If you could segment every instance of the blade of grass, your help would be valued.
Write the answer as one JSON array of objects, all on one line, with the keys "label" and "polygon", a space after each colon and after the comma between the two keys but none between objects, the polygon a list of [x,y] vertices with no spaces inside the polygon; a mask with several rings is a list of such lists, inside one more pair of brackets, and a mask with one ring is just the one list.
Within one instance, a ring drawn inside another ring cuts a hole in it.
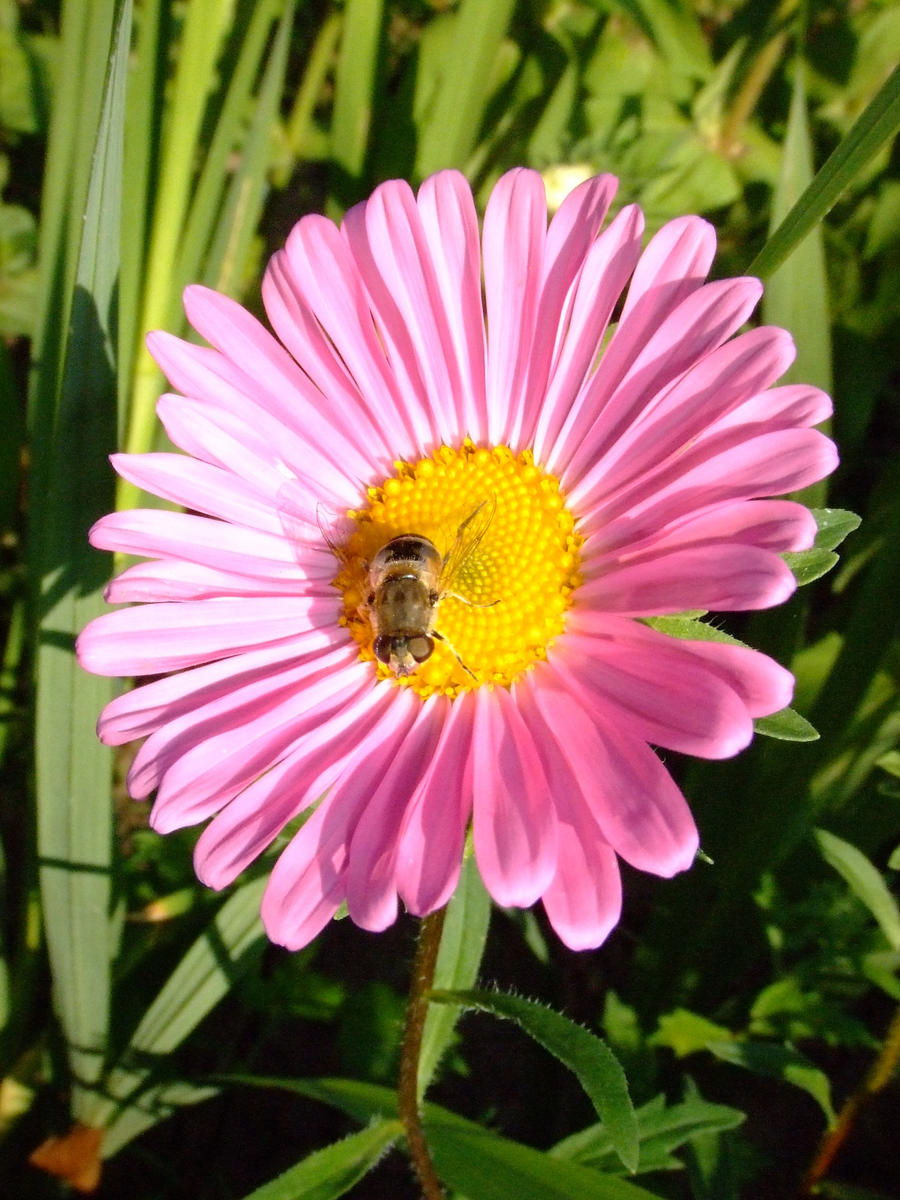
[{"label": "blade of grass", "polygon": [[[357,199],[363,183],[363,172],[367,154],[381,48],[384,13],[384,0],[347,0],[344,11],[339,57],[337,63],[330,138],[332,162],[332,209],[336,201],[342,210]],[[340,211],[333,211],[331,215],[338,216]]]},{"label": "blade of grass", "polygon": [[826,215],[865,164],[900,129],[900,66],[894,71],[839,144],[763,248],[748,266],[747,273],[765,279],[782,263],[818,221]]},{"label": "blade of grass", "polygon": [[211,245],[203,278],[208,285],[230,294],[240,293],[251,244],[256,232],[268,185],[267,170],[273,156],[272,131],[277,120],[287,64],[295,0],[288,0],[268,60],[254,108],[254,114],[238,169],[232,179]]},{"label": "blade of grass", "polygon": [[[131,2],[126,0],[121,10],[91,167],[58,408],[33,450],[44,459],[48,489],[42,508],[39,572],[42,616],[37,656],[36,749],[37,836],[41,886],[55,1005],[68,1045],[74,1116],[90,1125],[94,1102],[91,1089],[102,1071],[109,1022],[111,869],[112,837],[110,793],[112,755],[96,741],[94,726],[99,710],[112,694],[112,683],[80,671],[71,652],[74,636],[103,606],[101,591],[106,569],[85,541],[88,527],[110,505],[112,497],[104,458],[115,443],[116,400],[114,339],[124,130],[124,97],[131,28]],[[93,67],[105,69],[109,48]]]},{"label": "blade of grass", "polygon": [[418,151],[415,162],[415,175],[420,179],[442,168],[464,166],[477,141],[489,92],[492,70],[515,9],[515,0],[463,0],[456,15],[453,35],[449,49],[443,60],[440,82],[431,91],[436,98],[432,107],[419,123]]},{"label": "blade of grass", "polygon": [[146,281],[138,316],[139,342],[135,357],[130,418],[125,438],[126,451],[143,452],[151,447],[159,376],[156,367],[142,343],[143,331],[171,325],[170,315],[180,302],[180,297],[173,295],[172,280],[176,272],[186,216],[193,190],[197,146],[208,98],[216,82],[216,66],[233,7],[229,0],[195,0],[186,6],[171,102],[166,115],[158,179],[158,187],[146,268]]},{"label": "blade of grass", "polygon": [[160,1060],[175,1049],[222,998],[251,963],[253,952],[261,947],[265,937],[259,916],[259,906],[266,879],[262,878],[243,884],[221,907],[208,928],[191,946],[147,1009],[118,1063],[110,1072],[105,1082],[106,1098],[99,1115],[102,1121],[113,1127],[121,1115],[138,1100]]}]

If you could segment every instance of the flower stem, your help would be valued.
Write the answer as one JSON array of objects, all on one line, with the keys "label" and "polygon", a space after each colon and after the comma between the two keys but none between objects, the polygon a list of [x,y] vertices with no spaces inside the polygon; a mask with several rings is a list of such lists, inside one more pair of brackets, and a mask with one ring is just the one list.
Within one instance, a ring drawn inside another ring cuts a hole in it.
[{"label": "flower stem", "polygon": [[825,1135],[801,1186],[800,1197],[809,1197],[815,1194],[819,1185],[825,1178],[839,1150],[849,1135],[864,1104],[890,1081],[900,1059],[900,1008],[893,1018],[877,1059],[863,1082],[844,1104],[833,1127]]},{"label": "flower stem", "polygon": [[428,1006],[427,994],[432,985],[444,921],[445,909],[441,909],[423,918],[421,922],[407,1005],[398,1086],[399,1115],[404,1127],[410,1158],[423,1193],[424,1200],[442,1200],[443,1191],[430,1155],[421,1121],[418,1092],[418,1069],[424,1025]]}]

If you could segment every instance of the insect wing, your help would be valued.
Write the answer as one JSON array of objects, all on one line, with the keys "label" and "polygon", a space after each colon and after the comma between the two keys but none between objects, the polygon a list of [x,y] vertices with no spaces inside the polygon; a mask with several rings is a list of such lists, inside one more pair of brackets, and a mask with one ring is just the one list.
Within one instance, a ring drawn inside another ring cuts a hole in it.
[{"label": "insect wing", "polygon": [[440,579],[442,592],[454,592],[453,585],[464,565],[477,548],[487,532],[493,520],[496,509],[496,497],[492,496],[482,501],[478,506],[460,525],[454,542],[444,559]]},{"label": "insect wing", "polygon": [[343,540],[341,524],[341,518],[325,509],[321,504],[315,501],[297,480],[290,480],[279,488],[276,500],[276,507],[281,525],[294,550],[295,556],[300,557],[300,548],[327,551],[343,562],[345,558],[338,544]]}]

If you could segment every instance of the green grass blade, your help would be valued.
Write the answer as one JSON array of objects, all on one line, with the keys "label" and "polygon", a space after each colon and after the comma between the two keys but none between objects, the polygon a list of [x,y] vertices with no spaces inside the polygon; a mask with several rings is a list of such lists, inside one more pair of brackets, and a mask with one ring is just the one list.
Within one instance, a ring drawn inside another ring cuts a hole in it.
[{"label": "green grass blade", "polygon": [[402,1136],[402,1127],[398,1121],[380,1121],[312,1154],[277,1178],[255,1190],[244,1200],[335,1200],[344,1195],[374,1168],[392,1144]]},{"label": "green grass blade", "polygon": [[113,1125],[120,1115],[140,1099],[139,1093],[147,1084],[158,1061],[177,1047],[222,998],[251,963],[253,953],[261,947],[265,936],[259,916],[259,906],[266,879],[262,878],[245,883],[222,905],[209,927],[191,946],[147,1009],[119,1062],[105,1081],[108,1099],[102,1112],[103,1119]]},{"label": "green grass blade", "polygon": [[208,285],[232,295],[240,291],[252,241],[255,236],[268,185],[267,170],[272,158],[272,131],[277,120],[287,63],[294,9],[294,1],[286,4],[254,106],[254,118],[248,133],[239,169],[231,181],[228,194],[210,249],[203,279]]},{"label": "green grass blade", "polygon": [[56,1010],[66,1038],[73,1080],[73,1115],[91,1124],[94,1102],[90,1089],[100,1075],[105,1055],[109,1016],[112,821],[110,795],[111,754],[95,740],[97,713],[112,694],[112,683],[80,671],[72,654],[73,637],[101,608],[105,565],[86,543],[88,525],[110,507],[112,496],[103,457],[115,445],[116,400],[114,336],[124,131],[124,99],[131,26],[131,5],[129,0],[122,7],[92,164],[58,410],[34,450],[45,459],[43,476],[49,483],[41,510],[40,550],[41,621],[37,662],[36,748],[37,835],[41,886]]},{"label": "green grass blade", "polygon": [[384,16],[384,0],[347,0],[344,11],[341,41],[335,81],[335,93],[330,134],[332,159],[335,169],[332,185],[332,193],[344,207],[358,198],[367,154],[381,47]]},{"label": "green grass blade", "polygon": [[[446,915],[435,972],[433,988],[444,990],[464,990],[474,986],[484,950],[491,913],[491,902],[482,882],[473,855],[464,862],[462,875]],[[459,1009],[449,1005],[429,1005],[424,1028],[418,1075],[419,1095],[424,1095],[450,1042],[460,1014]]]},{"label": "green grass blade", "polygon": [[507,32],[515,6],[514,0],[463,0],[455,17],[453,35],[447,52],[442,58],[439,78],[429,90],[434,100],[419,123],[419,137],[414,173],[419,179],[444,167],[463,167],[477,142],[489,94],[492,72],[500,47]]},{"label": "green grass blade", "polygon": [[152,442],[159,377],[156,367],[142,343],[144,330],[170,327],[181,298],[173,294],[172,281],[176,274],[185,222],[195,181],[194,177],[198,142],[209,96],[216,82],[216,65],[233,7],[229,0],[194,0],[186,7],[171,104],[167,110],[158,177],[158,187],[147,261],[146,281],[138,319],[139,346],[136,352],[130,417],[124,448],[135,453],[148,450]]},{"label": "green grass blade", "polygon": [[[782,381],[811,383],[830,393],[832,389],[832,372],[828,292],[822,227],[818,225],[796,246],[788,258],[768,277],[763,304],[764,320],[789,330],[794,337],[797,348],[797,358]],[[812,147],[808,125],[803,63],[798,62],[795,69],[794,86],[785,140],[782,149],[782,166],[772,205],[772,227],[776,229],[793,208],[811,182],[813,175]]]},{"label": "green grass blade", "polygon": [[[172,296],[179,297],[185,285],[201,278],[204,260],[215,237],[226,189],[231,173],[228,168],[228,158],[240,143],[248,110],[254,113],[252,128],[245,136],[239,176],[262,175],[272,126],[277,117],[277,107],[273,107],[271,96],[262,94],[274,89],[264,83],[260,97],[254,102],[253,91],[268,44],[271,26],[284,6],[281,0],[264,0],[254,7],[249,24],[242,33],[238,60],[230,80],[208,152],[192,199],[182,242],[176,275],[171,282]],[[278,40],[270,55],[267,75],[277,78],[283,73],[273,68],[274,60],[284,58],[285,27],[290,27],[293,9],[291,3],[282,18]],[[254,232],[256,223],[253,219],[250,232]],[[258,166],[262,156],[263,167]]]},{"label": "green grass blade", "polygon": [[825,216],[857,174],[873,156],[900,129],[900,66],[894,71],[857,120],[848,134],[836,148],[800,198],[747,269],[747,273],[766,278],[785,260],[817,222]]}]

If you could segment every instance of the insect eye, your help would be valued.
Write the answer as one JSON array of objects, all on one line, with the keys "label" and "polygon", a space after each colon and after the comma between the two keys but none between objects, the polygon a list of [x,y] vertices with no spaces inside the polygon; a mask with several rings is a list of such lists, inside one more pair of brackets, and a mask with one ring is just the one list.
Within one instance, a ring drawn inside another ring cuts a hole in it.
[{"label": "insect eye", "polygon": [[382,635],[375,637],[373,645],[373,649],[375,656],[379,662],[387,665],[390,661],[392,645],[392,641],[391,637]]},{"label": "insect eye", "polygon": [[431,637],[425,636],[420,636],[409,639],[408,644],[408,650],[416,662],[421,663],[428,659],[432,654],[434,650],[434,641]]}]

